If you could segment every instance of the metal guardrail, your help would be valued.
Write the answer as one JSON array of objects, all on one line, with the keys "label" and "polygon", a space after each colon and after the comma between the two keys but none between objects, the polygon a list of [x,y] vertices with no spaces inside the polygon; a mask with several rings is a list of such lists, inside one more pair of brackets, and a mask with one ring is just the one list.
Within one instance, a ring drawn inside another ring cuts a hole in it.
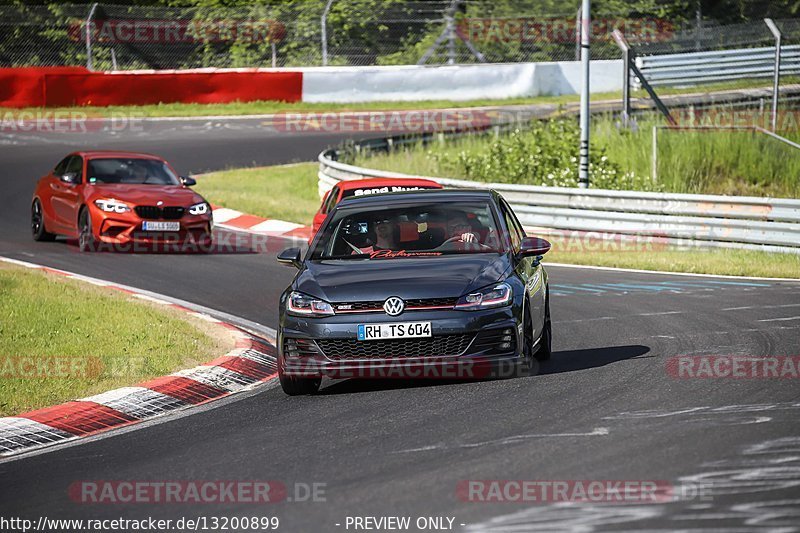
[{"label": "metal guardrail", "polygon": [[[359,167],[338,162],[338,150],[326,150],[319,155],[319,191],[321,195],[339,181],[372,177],[414,177],[434,180],[448,187],[494,189],[505,197],[523,224],[528,228],[625,235],[687,246],[729,247],[800,254],[800,200],[662,193],[550,187],[478,182],[423,176],[416,176]],[[359,146],[361,150],[389,148],[391,143],[371,140]]]},{"label": "metal guardrail", "polygon": [[[635,62],[649,83],[654,86],[690,84],[773,77],[775,65],[775,47],[754,48],[645,56],[636,57]],[[781,46],[780,75],[800,75],[800,45]]]}]

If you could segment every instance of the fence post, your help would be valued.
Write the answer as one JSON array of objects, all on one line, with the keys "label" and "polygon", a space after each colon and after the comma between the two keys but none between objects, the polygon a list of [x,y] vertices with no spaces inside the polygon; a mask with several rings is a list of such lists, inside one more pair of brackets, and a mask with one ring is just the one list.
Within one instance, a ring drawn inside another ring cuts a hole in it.
[{"label": "fence post", "polygon": [[449,9],[445,16],[446,20],[448,45],[447,44],[448,60],[448,64],[453,66],[456,62],[456,54],[455,41],[456,37],[455,26],[455,7],[458,3],[458,0],[453,1],[453,9]]},{"label": "fence post", "polygon": [[581,8],[579,7],[576,14],[575,29],[575,61],[580,61],[580,53],[581,31]]},{"label": "fence post", "polygon": [[86,67],[89,71],[93,70],[92,49],[91,36],[92,30],[91,30],[93,23],[92,21],[94,16],[95,11],[99,3],[94,3],[91,7],[86,19],[85,28],[85,38],[87,57]]},{"label": "fence post", "polygon": [[327,66],[328,62],[328,51],[327,28],[327,18],[331,7],[334,0],[328,0],[324,9],[323,13],[321,17],[321,42],[322,62],[322,66]]},{"label": "fence post", "polygon": [[[424,65],[427,61],[444,41],[448,39],[448,64],[455,64],[455,40],[456,36],[455,27],[455,13],[461,0],[451,0],[451,3],[444,13],[445,26],[442,32],[435,41],[425,52],[418,61],[416,65]],[[483,62],[481,53],[475,54],[476,50],[473,53]],[[471,44],[467,47],[472,51]]]},{"label": "fence post", "polygon": [[772,131],[775,132],[777,125],[777,115],[779,92],[781,53],[781,44],[782,36],[781,32],[771,18],[765,18],[764,21],[775,38],[775,52],[774,75],[772,101],[771,122]]},{"label": "fence post", "polygon": [[651,170],[651,178],[654,183],[658,182],[657,181],[657,164],[658,138],[657,134],[658,130],[658,126],[653,124],[652,131],[652,147]]},{"label": "fence post", "polygon": [[631,111],[630,100],[630,73],[631,49],[626,39],[620,30],[616,29],[612,32],[612,37],[623,52],[623,68],[622,119],[622,123],[624,127],[628,126]]}]

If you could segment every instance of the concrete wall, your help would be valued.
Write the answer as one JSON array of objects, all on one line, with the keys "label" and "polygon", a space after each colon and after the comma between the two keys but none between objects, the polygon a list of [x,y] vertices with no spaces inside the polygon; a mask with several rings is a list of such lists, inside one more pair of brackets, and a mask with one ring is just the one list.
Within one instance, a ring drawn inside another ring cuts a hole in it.
[{"label": "concrete wall", "polygon": [[[303,76],[303,102],[335,102],[339,103],[381,101],[452,100],[497,99],[546,95],[579,94],[581,78],[579,62],[538,63],[438,66],[329,67],[302,68]],[[592,61],[591,70],[591,92],[621,91],[622,87],[622,60]]]}]

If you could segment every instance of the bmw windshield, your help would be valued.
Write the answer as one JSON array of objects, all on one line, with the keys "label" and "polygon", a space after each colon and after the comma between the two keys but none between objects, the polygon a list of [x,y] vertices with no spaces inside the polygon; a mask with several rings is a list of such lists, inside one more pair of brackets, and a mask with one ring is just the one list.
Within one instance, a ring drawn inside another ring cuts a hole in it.
[{"label": "bmw windshield", "polygon": [[310,256],[311,260],[334,259],[388,259],[408,257],[430,257],[457,254],[494,253],[502,251],[505,245],[500,238],[501,233],[491,205],[487,202],[447,202],[405,205],[392,208],[370,206],[365,208],[345,207],[337,210],[317,242]]},{"label": "bmw windshield", "polygon": [[89,184],[111,184],[166,185],[180,185],[180,180],[168,166],[160,160],[139,158],[94,158],[89,161],[87,175]]}]

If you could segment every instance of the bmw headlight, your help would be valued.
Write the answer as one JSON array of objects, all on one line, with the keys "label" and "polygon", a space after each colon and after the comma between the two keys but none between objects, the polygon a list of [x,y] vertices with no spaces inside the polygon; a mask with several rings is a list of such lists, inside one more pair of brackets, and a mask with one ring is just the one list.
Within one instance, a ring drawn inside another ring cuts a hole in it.
[{"label": "bmw headlight", "polygon": [[210,211],[210,207],[208,203],[204,202],[200,202],[191,206],[188,210],[191,215],[204,215]]},{"label": "bmw headlight", "polygon": [[292,292],[289,296],[287,302],[287,312],[294,315],[309,316],[326,316],[335,314],[332,307],[327,301],[314,298],[305,294],[298,292]]},{"label": "bmw headlight", "polygon": [[460,298],[455,307],[456,309],[465,310],[475,310],[505,306],[511,304],[513,292],[510,285],[504,282],[489,286],[465,295]]},{"label": "bmw headlight", "polygon": [[128,212],[131,210],[129,206],[124,203],[114,199],[99,199],[94,202],[96,206],[105,212],[114,213],[123,213]]}]

